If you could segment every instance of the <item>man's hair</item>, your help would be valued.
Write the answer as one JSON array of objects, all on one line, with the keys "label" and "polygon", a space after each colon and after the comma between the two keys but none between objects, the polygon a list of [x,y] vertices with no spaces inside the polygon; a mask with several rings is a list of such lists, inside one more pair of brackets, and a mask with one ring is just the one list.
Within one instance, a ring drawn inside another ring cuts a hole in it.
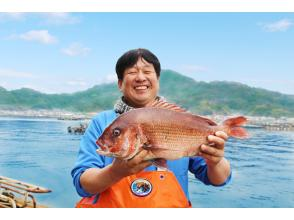
[{"label": "man's hair", "polygon": [[118,60],[116,64],[116,71],[118,79],[122,80],[123,78],[124,71],[128,68],[132,67],[133,66],[137,63],[138,60],[143,58],[145,60],[149,63],[153,64],[157,76],[159,79],[161,68],[160,63],[158,59],[153,53],[146,49],[138,48],[140,49],[135,49],[128,51],[121,56]]}]

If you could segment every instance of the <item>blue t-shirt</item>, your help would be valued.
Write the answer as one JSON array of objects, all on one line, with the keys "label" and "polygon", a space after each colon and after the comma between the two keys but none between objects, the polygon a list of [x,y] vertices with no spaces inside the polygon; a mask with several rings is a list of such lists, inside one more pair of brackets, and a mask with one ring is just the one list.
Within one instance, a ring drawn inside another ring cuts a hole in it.
[{"label": "blue t-shirt", "polygon": [[[93,118],[81,139],[80,145],[80,149],[78,155],[77,161],[71,173],[75,187],[79,195],[83,197],[89,197],[93,195],[85,191],[82,187],[80,183],[80,176],[86,169],[91,168],[102,168],[112,163],[113,158],[100,155],[96,153],[97,147],[96,141],[102,134],[106,127],[112,123],[116,119],[117,115],[114,110],[110,110],[99,113],[97,116]],[[188,190],[188,170],[193,173],[195,177],[207,185],[213,185],[209,180],[207,174],[207,166],[205,160],[201,157],[195,157],[191,158],[185,157],[180,159],[171,161],[167,161],[167,165],[169,170],[173,172],[181,186],[187,198],[189,199]],[[152,171],[156,170],[156,166],[151,166],[144,169],[147,171]],[[216,186],[222,186],[228,183],[231,178],[231,173],[226,181],[222,184]]]}]

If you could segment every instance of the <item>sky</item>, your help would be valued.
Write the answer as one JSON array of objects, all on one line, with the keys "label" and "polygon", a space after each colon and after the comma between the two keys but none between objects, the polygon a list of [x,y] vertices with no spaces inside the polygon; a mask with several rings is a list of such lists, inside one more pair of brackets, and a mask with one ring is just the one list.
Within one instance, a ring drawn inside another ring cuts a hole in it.
[{"label": "sky", "polygon": [[234,81],[257,87],[288,94],[294,94],[294,13],[143,13],[99,13],[0,13],[0,86],[10,90],[26,87],[46,93],[69,93],[84,90],[101,83],[116,82],[115,65],[118,58],[126,51],[136,48],[146,48],[153,52],[159,59],[163,69],[170,69],[193,78],[197,81]]}]

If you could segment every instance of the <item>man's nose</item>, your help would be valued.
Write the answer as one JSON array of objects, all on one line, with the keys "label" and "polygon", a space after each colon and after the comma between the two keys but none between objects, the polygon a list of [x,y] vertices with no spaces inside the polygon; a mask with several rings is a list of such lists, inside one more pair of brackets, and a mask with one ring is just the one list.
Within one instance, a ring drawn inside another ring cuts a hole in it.
[{"label": "man's nose", "polygon": [[136,80],[138,81],[142,81],[146,80],[146,76],[145,75],[142,71],[138,71],[137,75],[136,76]]}]

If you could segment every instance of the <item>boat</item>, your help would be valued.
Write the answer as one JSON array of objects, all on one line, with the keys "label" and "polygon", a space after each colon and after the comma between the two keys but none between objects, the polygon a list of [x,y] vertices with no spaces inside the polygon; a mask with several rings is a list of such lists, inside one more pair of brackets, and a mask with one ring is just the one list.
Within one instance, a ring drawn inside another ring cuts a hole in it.
[{"label": "boat", "polygon": [[80,123],[80,125],[78,126],[69,126],[67,129],[68,133],[75,134],[84,134],[86,129],[87,129],[88,125],[87,123]]},{"label": "boat", "polygon": [[43,193],[50,193],[51,191],[52,190],[42,187],[38,186],[17,180],[2,176],[0,176],[0,208],[45,208],[48,206],[40,204],[39,204],[33,194],[38,193],[36,194]]}]

